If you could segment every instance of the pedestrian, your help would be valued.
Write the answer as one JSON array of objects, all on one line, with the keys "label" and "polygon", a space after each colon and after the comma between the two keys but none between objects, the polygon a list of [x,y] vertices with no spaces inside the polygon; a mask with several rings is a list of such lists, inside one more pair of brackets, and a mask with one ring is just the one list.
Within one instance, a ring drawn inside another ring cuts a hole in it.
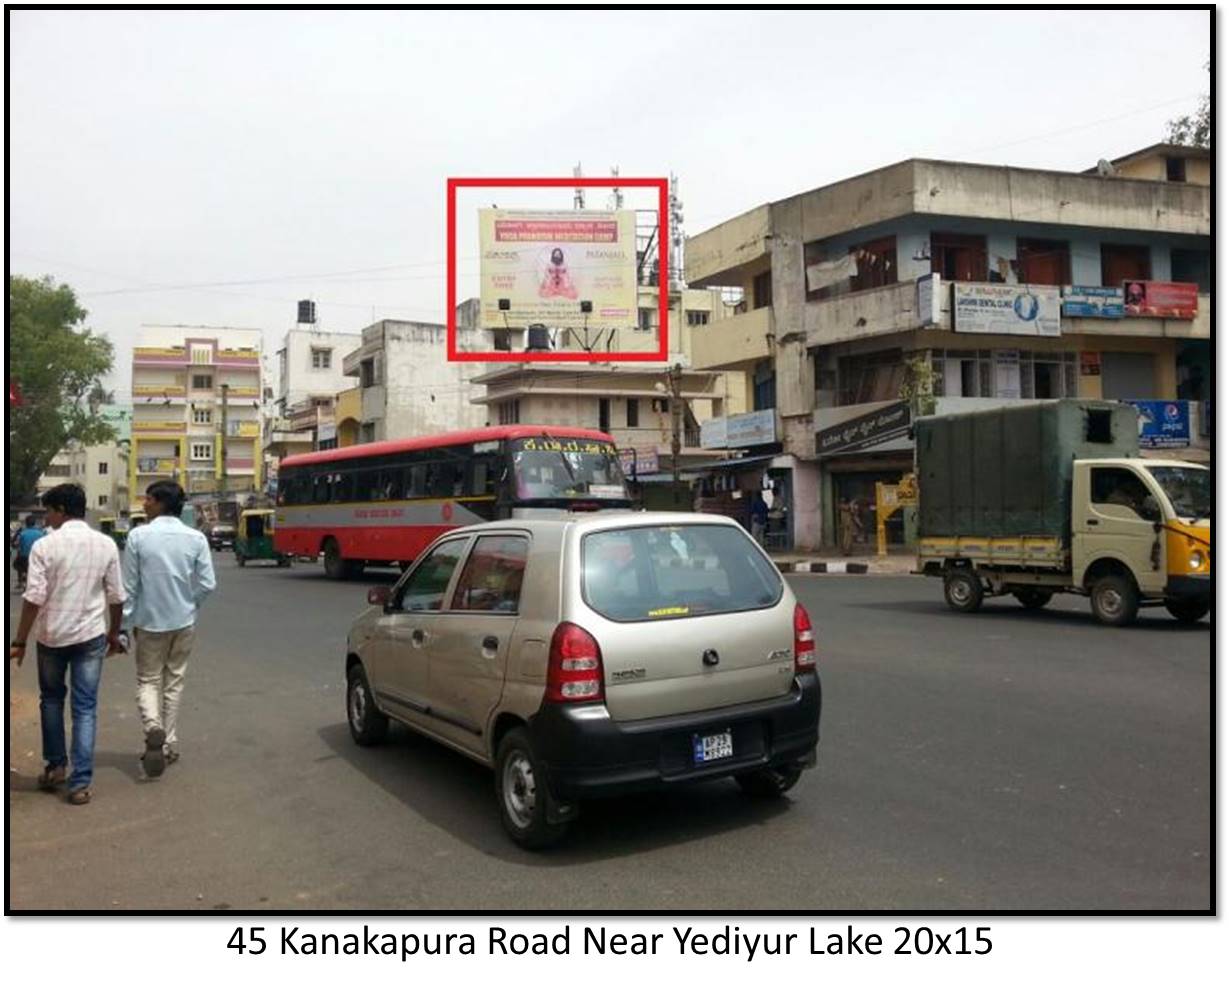
[{"label": "pedestrian", "polygon": [[174,481],[158,481],[149,486],[143,500],[148,523],[129,532],[123,564],[123,579],[128,598],[124,612],[126,628],[132,628],[137,682],[136,699],[145,739],[141,763],[148,778],[160,777],[166,766],[179,760],[177,718],[188,663],[195,640],[195,623],[198,606],[217,587],[206,535],[181,521],[186,492]]},{"label": "pedestrian", "polygon": [[751,535],[759,545],[763,546],[769,512],[769,508],[763,496],[762,491],[757,491],[751,505]]},{"label": "pedestrian", "polygon": [[838,509],[838,529],[841,554],[847,556],[851,555],[854,532],[854,524],[851,503],[843,497],[839,502]]},{"label": "pedestrian", "polygon": [[[97,717],[97,698],[104,657],[125,652],[119,636],[124,596],[117,548],[112,540],[85,524],[86,494],[80,485],[60,484],[47,492],[42,500],[52,532],[34,543],[29,558],[28,581],[16,636],[10,645],[10,656],[21,666],[30,633],[36,636],[44,769],[37,781],[42,790],[53,791],[68,780],[68,803],[81,806],[90,802]],[[67,678],[71,686],[72,735],[70,776],[65,741],[64,706]]]},{"label": "pedestrian", "polygon": [[850,500],[850,511],[853,528],[853,541],[859,544],[866,543],[866,532],[863,511],[863,507],[861,501],[857,499]]},{"label": "pedestrian", "polygon": [[25,518],[25,527],[15,534],[13,542],[16,552],[14,563],[14,568],[16,572],[16,587],[18,592],[23,592],[26,586],[30,554],[35,543],[45,535],[45,530],[38,526],[38,522],[35,516],[31,514]]}]

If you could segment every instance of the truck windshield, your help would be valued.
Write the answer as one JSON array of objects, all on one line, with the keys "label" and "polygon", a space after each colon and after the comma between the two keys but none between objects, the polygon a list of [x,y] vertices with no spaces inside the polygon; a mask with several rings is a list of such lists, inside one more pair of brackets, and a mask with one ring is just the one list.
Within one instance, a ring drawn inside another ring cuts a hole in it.
[{"label": "truck windshield", "polygon": [[1194,519],[1211,518],[1210,472],[1205,468],[1165,466],[1149,466],[1147,469],[1162,487],[1177,516]]},{"label": "truck windshield", "polygon": [[544,437],[513,440],[511,447],[513,470],[514,496],[516,501],[558,504],[581,499],[628,505],[630,501],[616,449],[609,443],[584,439]]}]

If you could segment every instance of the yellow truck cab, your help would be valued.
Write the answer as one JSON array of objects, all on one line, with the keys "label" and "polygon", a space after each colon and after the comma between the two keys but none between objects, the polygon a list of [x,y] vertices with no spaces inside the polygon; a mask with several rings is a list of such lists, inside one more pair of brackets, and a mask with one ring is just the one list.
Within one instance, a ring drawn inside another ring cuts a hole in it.
[{"label": "yellow truck cab", "polygon": [[1088,595],[1094,616],[1110,626],[1133,622],[1139,607],[1163,606],[1179,621],[1196,622],[1209,612],[1211,601],[1210,471],[1187,461],[1139,458],[1134,407],[1103,401],[1063,400],[951,416],[922,418],[916,424],[919,484],[919,571],[943,578],[946,602],[956,611],[975,611],[986,597],[1012,594],[1025,608],[1042,608],[1057,591]]}]

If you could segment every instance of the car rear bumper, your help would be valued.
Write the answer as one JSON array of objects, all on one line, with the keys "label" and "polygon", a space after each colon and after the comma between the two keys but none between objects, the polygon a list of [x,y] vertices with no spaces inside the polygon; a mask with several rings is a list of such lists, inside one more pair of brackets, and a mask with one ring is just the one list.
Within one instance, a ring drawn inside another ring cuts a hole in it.
[{"label": "car rear bumper", "polygon": [[1206,575],[1170,575],[1167,580],[1165,590],[1165,598],[1180,601],[1190,601],[1208,604],[1211,600],[1211,586],[1210,577]]},{"label": "car rear bumper", "polygon": [[[539,758],[545,763],[555,799],[575,800],[712,779],[796,761],[812,763],[817,745],[822,693],[817,673],[809,673],[798,677],[792,690],[784,696],[697,713],[621,722],[613,721],[604,705],[578,705],[544,704],[528,726]],[[698,765],[692,761],[693,736],[728,731],[732,732],[734,756]]]}]

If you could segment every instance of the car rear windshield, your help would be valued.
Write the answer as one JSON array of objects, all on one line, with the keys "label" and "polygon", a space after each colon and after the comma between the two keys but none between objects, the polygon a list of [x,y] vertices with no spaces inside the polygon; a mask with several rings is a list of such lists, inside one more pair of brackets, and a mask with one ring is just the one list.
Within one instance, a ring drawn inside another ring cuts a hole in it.
[{"label": "car rear windshield", "polygon": [[617,621],[646,621],[681,618],[766,608],[777,604],[784,590],[779,572],[740,528],[712,523],[631,527],[599,531],[584,536],[582,543],[582,594],[587,604],[604,617]]}]

